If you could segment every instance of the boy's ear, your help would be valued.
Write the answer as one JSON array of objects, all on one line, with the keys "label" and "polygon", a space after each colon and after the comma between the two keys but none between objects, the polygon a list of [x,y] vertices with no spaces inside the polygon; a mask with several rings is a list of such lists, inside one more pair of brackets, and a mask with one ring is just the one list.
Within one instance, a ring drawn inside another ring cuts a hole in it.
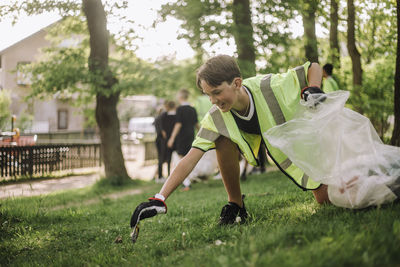
[{"label": "boy's ear", "polygon": [[238,77],[235,77],[233,82],[234,82],[236,88],[240,89],[242,85],[242,78]]}]

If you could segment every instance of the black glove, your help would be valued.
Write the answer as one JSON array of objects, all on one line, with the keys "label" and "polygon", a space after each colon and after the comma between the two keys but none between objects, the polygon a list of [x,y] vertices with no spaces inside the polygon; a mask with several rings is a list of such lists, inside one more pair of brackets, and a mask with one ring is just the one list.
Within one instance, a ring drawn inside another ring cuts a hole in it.
[{"label": "black glove", "polygon": [[320,103],[324,102],[326,99],[327,98],[325,93],[318,87],[314,86],[309,86],[311,87],[306,87],[301,90],[301,98],[307,101],[311,100],[315,102],[314,106],[318,105]]},{"label": "black glove", "polygon": [[158,214],[165,213],[167,212],[167,206],[163,200],[156,198],[149,198],[149,202],[144,202],[138,205],[133,213],[131,218],[130,225],[132,229],[133,230],[131,234],[132,242],[136,242],[139,232],[139,221],[148,218],[152,217]]}]

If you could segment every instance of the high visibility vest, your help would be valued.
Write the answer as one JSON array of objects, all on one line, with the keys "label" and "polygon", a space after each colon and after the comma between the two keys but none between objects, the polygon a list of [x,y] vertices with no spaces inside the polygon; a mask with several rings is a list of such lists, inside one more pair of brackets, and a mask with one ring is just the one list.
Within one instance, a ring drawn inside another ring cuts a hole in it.
[{"label": "high visibility vest", "polygon": [[339,88],[337,82],[332,77],[328,77],[324,79],[323,82],[322,90],[326,93],[327,93],[339,90]]},{"label": "high visibility vest", "polygon": [[[215,148],[215,140],[221,135],[227,137],[237,145],[240,151],[251,165],[255,166],[259,165],[257,158],[259,148],[262,140],[264,142],[270,156],[276,164],[296,185],[305,190],[318,188],[321,184],[314,181],[310,178],[300,169],[292,163],[290,159],[278,149],[271,146],[263,134],[261,135],[245,133],[239,129],[231,112],[221,112],[215,104],[202,120],[200,129],[192,146],[205,151]],[[251,91],[253,98],[258,118],[261,133],[265,133],[269,129],[275,125],[279,125],[293,118],[297,106],[300,100],[300,95],[301,89],[307,86],[307,73],[310,63],[308,62],[303,65],[290,70],[282,74],[270,74],[253,77],[244,80],[242,84]]]}]

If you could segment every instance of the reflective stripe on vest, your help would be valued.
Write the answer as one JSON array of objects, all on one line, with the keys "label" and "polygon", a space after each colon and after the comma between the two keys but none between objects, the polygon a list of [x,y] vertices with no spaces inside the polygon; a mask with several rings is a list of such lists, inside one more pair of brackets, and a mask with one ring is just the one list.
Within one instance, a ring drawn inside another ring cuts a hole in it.
[{"label": "reflective stripe on vest", "polygon": [[261,91],[264,97],[277,125],[279,125],[285,122],[286,121],[283,113],[281,109],[274,93],[270,85],[271,81],[272,74],[269,74],[263,77],[261,81],[260,86]]},{"label": "reflective stripe on vest", "polygon": [[220,112],[215,112],[217,108],[218,107],[214,106],[210,109],[210,113],[216,127],[219,133],[224,136],[230,139],[230,135],[226,126],[223,118]]},{"label": "reflective stripe on vest", "polygon": [[208,140],[215,143],[216,139],[221,135],[215,132],[202,127],[199,131],[197,135],[202,138]]},{"label": "reflective stripe on vest", "polygon": [[304,174],[301,181],[301,186],[305,188],[307,187],[308,180],[309,176],[305,174]]},{"label": "reflective stripe on vest", "polygon": [[306,87],[307,85],[305,74],[304,66],[299,66],[293,69],[295,70],[299,81],[300,87],[302,89]]},{"label": "reflective stripe on vest", "polygon": [[[277,125],[279,125],[285,122],[286,122],[283,112],[275,95],[271,87],[271,80],[272,74],[267,74],[267,75],[263,77],[260,84],[260,88],[262,93],[271,112]],[[295,69],[298,80],[299,80],[300,88],[301,89],[307,86],[305,74],[304,66],[299,66],[293,69]]]}]

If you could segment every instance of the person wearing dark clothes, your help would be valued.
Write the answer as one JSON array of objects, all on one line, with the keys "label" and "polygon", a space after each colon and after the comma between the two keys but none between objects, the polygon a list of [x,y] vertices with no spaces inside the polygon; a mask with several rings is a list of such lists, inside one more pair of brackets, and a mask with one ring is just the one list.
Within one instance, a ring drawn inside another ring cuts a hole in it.
[{"label": "person wearing dark clothes", "polygon": [[192,143],[194,139],[195,134],[194,130],[198,123],[196,110],[187,102],[189,95],[189,91],[185,89],[181,89],[178,93],[178,100],[180,104],[177,109],[176,114],[176,122],[173,129],[171,136],[168,141],[168,147],[172,148],[174,144],[177,152],[180,157],[185,156],[191,148]]},{"label": "person wearing dark clothes", "polygon": [[162,167],[165,160],[166,141],[162,134],[162,126],[161,124],[163,115],[166,113],[161,107],[158,112],[158,115],[156,116],[153,124],[154,124],[156,132],[156,138],[155,142],[157,151],[158,159],[158,177],[156,178],[156,182],[164,180],[163,178],[162,171]]},{"label": "person wearing dark clothes", "polygon": [[167,164],[168,173],[168,177],[170,175],[170,171],[171,159],[172,153],[174,149],[173,147],[171,148],[167,146],[167,142],[171,136],[176,120],[176,106],[174,101],[167,101],[164,103],[164,107],[167,111],[163,113],[161,117],[161,130],[163,137],[165,141],[164,146],[165,144],[165,155],[164,160]]},{"label": "person wearing dark clothes", "polygon": [[[177,153],[181,158],[187,154],[191,148],[195,135],[194,127],[199,128],[198,124],[197,113],[195,109],[188,102],[189,95],[189,91],[185,89],[181,89],[178,93],[178,97],[179,105],[176,112],[176,122],[173,129],[171,136],[168,141],[167,146],[171,149],[175,144],[175,149]],[[183,190],[188,190],[189,186],[184,185],[185,189]]]}]

